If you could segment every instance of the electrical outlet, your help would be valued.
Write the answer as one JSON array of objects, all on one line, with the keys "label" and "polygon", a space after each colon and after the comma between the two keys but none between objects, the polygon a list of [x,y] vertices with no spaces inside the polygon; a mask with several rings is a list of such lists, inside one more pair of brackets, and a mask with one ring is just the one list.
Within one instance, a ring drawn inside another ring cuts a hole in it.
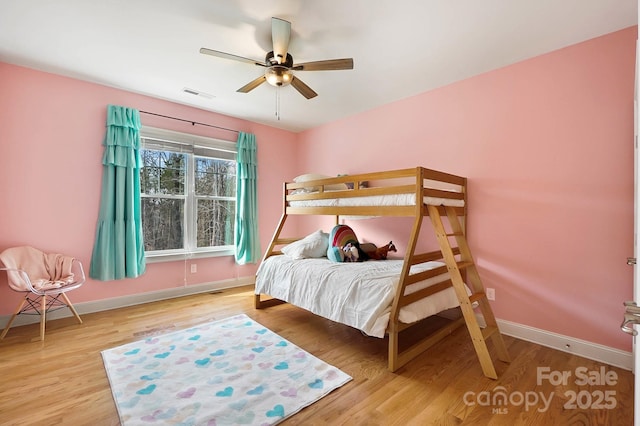
[{"label": "electrical outlet", "polygon": [[197,264],[191,264],[190,267],[191,273],[196,273],[197,271]]},{"label": "electrical outlet", "polygon": [[486,288],[485,292],[486,292],[487,299],[491,301],[495,301],[495,289],[493,288]]}]

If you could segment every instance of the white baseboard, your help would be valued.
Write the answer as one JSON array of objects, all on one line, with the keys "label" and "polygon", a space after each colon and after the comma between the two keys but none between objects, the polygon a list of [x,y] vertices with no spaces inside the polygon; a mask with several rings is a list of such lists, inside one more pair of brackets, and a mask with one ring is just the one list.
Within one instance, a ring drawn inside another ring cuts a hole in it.
[{"label": "white baseboard", "polygon": [[[633,354],[628,352],[598,344],[532,327],[509,321],[497,319],[498,326],[502,334],[506,335],[565,352],[625,369],[631,371],[633,367]],[[479,316],[479,322],[484,325],[483,318]]]},{"label": "white baseboard", "polygon": [[[132,295],[87,302],[74,303],[74,307],[80,315],[108,310],[179,297],[184,296],[215,291],[254,284],[256,278],[253,276],[225,280],[179,287]],[[38,323],[40,319],[39,315],[19,315],[15,320],[11,327],[17,326]],[[64,308],[47,314],[47,320],[71,317],[72,315],[69,309]],[[0,316],[0,329],[4,329],[11,315]]]}]

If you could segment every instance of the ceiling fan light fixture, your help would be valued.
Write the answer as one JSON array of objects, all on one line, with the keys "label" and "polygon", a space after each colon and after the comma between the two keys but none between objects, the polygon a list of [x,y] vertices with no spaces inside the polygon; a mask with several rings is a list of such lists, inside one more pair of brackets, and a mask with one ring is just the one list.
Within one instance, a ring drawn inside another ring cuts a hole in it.
[{"label": "ceiling fan light fixture", "polygon": [[289,85],[293,79],[293,72],[289,68],[279,65],[273,65],[275,66],[268,67],[265,73],[266,81],[271,85],[276,87],[280,87]]}]

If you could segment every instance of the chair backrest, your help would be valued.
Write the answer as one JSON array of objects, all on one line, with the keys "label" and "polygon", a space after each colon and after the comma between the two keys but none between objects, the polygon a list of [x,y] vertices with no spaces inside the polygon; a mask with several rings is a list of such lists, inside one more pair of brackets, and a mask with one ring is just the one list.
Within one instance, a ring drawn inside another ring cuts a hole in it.
[{"label": "chair backrest", "polygon": [[[65,278],[73,278],[71,271],[71,262],[73,258],[56,254],[47,254],[35,248],[28,246],[21,246],[7,249],[0,254],[0,260],[7,268],[24,270],[29,279],[32,283],[53,281]],[[30,289],[22,275],[16,271],[7,271],[8,277],[8,284],[13,290],[20,291],[29,291]]]}]

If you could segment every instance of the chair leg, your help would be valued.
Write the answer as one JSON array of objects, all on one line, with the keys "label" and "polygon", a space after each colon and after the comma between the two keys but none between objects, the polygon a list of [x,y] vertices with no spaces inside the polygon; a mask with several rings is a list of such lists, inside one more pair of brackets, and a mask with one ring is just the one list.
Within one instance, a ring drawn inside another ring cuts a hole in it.
[{"label": "chair leg", "polygon": [[16,309],[11,317],[8,322],[5,328],[0,336],[0,340],[4,339],[4,338],[8,332],[13,322],[16,317],[21,311],[23,307],[27,300],[28,295],[26,295],[19,304],[17,309]]},{"label": "chair leg", "polygon": [[72,312],[80,324],[84,323],[83,322],[79,315],[70,301],[68,297],[65,293],[63,293],[61,294],[69,308]]},{"label": "chair leg", "polygon": [[46,316],[46,295],[43,295],[41,301],[41,316],[40,331],[40,335],[41,341],[44,341],[45,332]]}]

